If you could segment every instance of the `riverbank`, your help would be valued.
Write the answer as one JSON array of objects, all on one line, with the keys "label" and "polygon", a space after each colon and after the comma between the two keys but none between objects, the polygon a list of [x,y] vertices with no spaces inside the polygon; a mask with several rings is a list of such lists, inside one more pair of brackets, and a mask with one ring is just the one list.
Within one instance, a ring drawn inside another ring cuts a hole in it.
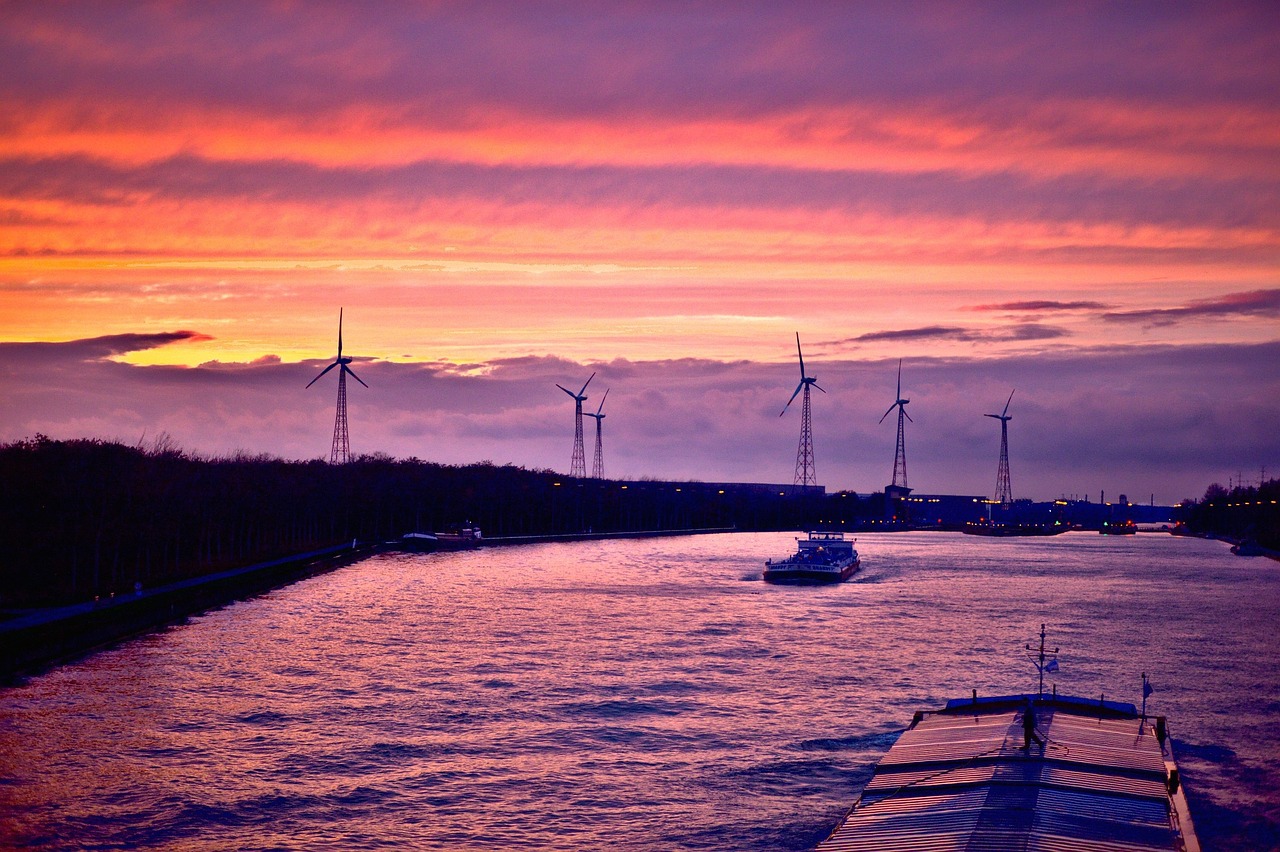
[{"label": "riverbank", "polygon": [[77,604],[26,612],[0,622],[0,683],[6,683],[127,639],[183,620],[192,615],[356,562],[383,549],[377,544],[357,545],[353,543],[304,553],[164,585]]},{"label": "riverbank", "polygon": [[[399,549],[399,541],[360,544],[355,542],[237,568],[135,592],[67,606],[29,611],[0,622],[0,684],[9,683],[57,664],[81,657],[94,651],[183,620],[191,616],[310,577],[340,568],[381,552]],[[701,528],[678,530],[499,537],[481,540],[476,546],[498,547],[544,543],[694,535],[733,532],[733,528]]]},{"label": "riverbank", "polygon": [[1197,538],[1209,541],[1218,541],[1228,546],[1233,554],[1242,557],[1261,557],[1280,562],[1280,550],[1261,546],[1255,540],[1210,532],[1184,532],[1174,532],[1175,536]]}]

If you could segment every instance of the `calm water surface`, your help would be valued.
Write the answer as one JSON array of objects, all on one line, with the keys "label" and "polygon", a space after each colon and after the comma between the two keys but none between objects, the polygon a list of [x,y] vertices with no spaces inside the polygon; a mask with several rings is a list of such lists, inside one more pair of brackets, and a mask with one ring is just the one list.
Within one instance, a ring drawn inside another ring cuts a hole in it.
[{"label": "calm water surface", "polygon": [[1061,652],[1058,691],[1138,702],[1141,672],[1153,678],[1152,710],[1169,717],[1201,839],[1209,849],[1280,849],[1280,563],[1231,556],[1223,544],[1148,534],[1118,539],[1078,532],[1050,539],[996,540],[935,533],[861,535],[864,570],[850,583],[828,588],[769,587],[758,580],[761,561],[794,549],[790,534],[741,534],[380,557],[215,611],[0,692],[0,846],[63,849],[444,849],[777,850],[810,848],[833,827],[914,711],[960,696],[1033,689],[1035,672],[1022,651],[1045,621]]}]

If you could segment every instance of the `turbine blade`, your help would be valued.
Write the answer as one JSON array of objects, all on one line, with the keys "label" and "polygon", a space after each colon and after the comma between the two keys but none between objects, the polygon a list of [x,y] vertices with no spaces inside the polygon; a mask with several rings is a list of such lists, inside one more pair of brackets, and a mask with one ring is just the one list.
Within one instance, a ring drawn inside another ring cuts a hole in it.
[{"label": "turbine blade", "polygon": [[556,386],[567,394],[576,399],[578,397],[573,392],[556,383]]},{"label": "turbine blade", "polygon": [[606,389],[606,391],[602,398],[596,414],[599,415],[602,410],[604,402],[607,398],[608,393],[610,389]]},{"label": "turbine blade", "polygon": [[582,396],[585,392],[587,386],[597,373],[593,372],[589,379],[584,384],[579,392],[578,396]]},{"label": "turbine blade", "polygon": [[307,384],[304,389],[308,388],[321,378],[324,375],[338,365],[339,362],[335,361],[327,367]]},{"label": "turbine blade", "polygon": [[1001,419],[1001,415],[991,414],[984,414],[983,416],[999,419]]},{"label": "turbine blade", "polygon": [[901,410],[903,415],[905,416],[908,421],[913,422],[914,422],[910,415],[906,413],[905,408],[904,406]]},{"label": "turbine blade", "polygon": [[896,403],[890,406],[885,413],[878,422],[882,423],[883,421],[888,415],[897,405]]},{"label": "turbine blade", "polygon": [[796,397],[804,386],[804,382],[800,382],[792,396],[784,407],[779,416],[783,416],[791,403]]},{"label": "turbine blade", "polygon": [[817,386],[816,380],[812,382],[811,381],[812,386],[825,394],[826,392],[825,390],[818,385]]},{"label": "turbine blade", "polygon": [[800,344],[800,340],[798,332],[796,332],[797,348],[801,376],[802,380],[805,376],[805,372],[803,358]]},{"label": "turbine blade", "polygon": [[896,396],[899,399],[901,399],[901,370],[902,360],[900,359],[898,367],[897,387]]},{"label": "turbine blade", "polygon": [[340,306],[340,320],[338,340],[338,358],[341,358],[343,346],[342,337],[342,326],[343,308]]},{"label": "turbine blade", "polygon": [[1014,392],[1016,392],[1015,388],[1011,393],[1007,401],[1003,411],[1001,415],[1007,414],[1008,409]]},{"label": "turbine blade", "polygon": [[354,378],[361,384],[367,388],[370,387],[362,380],[344,363],[342,366],[343,371],[350,375]]}]

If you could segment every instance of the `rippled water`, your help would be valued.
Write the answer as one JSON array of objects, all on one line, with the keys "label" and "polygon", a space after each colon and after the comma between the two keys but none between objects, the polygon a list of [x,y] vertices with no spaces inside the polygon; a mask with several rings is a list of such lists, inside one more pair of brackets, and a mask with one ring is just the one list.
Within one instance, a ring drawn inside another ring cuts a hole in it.
[{"label": "rippled water", "polygon": [[1207,849],[1280,849],[1280,563],[1231,556],[1223,544],[1153,535],[1113,538],[1078,532],[1049,539],[996,540],[937,533],[862,535],[863,572],[850,583],[827,588],[771,587],[759,581],[760,562],[794,548],[786,534],[752,534],[531,546],[453,554],[383,556],[207,614],[0,692],[0,845],[54,848],[775,850],[810,848],[832,828],[913,712],[959,696],[1033,689],[1035,672],[1022,651],[1045,621],[1061,652],[1058,691],[1138,702],[1141,672],[1153,677],[1152,711],[1169,716],[1199,833]]}]

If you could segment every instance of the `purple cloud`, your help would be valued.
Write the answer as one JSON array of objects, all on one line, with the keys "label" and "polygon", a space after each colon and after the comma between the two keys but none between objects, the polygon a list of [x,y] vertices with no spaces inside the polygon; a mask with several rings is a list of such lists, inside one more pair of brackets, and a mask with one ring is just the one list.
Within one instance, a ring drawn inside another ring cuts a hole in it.
[{"label": "purple cloud", "polygon": [[1280,317],[1280,289],[1265,289],[1228,294],[1220,297],[1193,301],[1184,306],[1173,308],[1108,312],[1101,315],[1103,320],[1113,322],[1149,323],[1155,325],[1172,325],[1189,319],[1239,316],[1258,317]]},{"label": "purple cloud", "polygon": [[955,326],[931,326],[909,329],[880,331],[867,333],[843,342],[864,343],[870,342],[897,341],[946,340],[966,342],[1004,342],[1046,340],[1069,336],[1072,332],[1058,327],[1034,323],[1026,323],[1006,327],[987,329],[977,329]]},{"label": "purple cloud", "polygon": [[61,342],[0,342],[0,358],[7,360],[34,361],[99,361],[131,352],[142,351],[185,341],[209,341],[215,338],[195,331],[181,330],[172,332],[152,333],[128,333]]},{"label": "purple cloud", "polygon": [[943,339],[947,340],[966,339],[969,331],[961,327],[943,326],[929,326],[912,329],[890,330],[867,333],[852,339],[852,342],[931,340]]},{"label": "purple cloud", "polygon": [[1032,300],[970,306],[966,310],[977,311],[1032,312],[1075,311],[1082,310],[1101,310],[1111,307],[1105,303],[1094,301],[1070,301]]},{"label": "purple cloud", "polygon": [[[76,91],[90,99],[144,90],[178,102],[253,104],[260,111],[308,112],[331,104],[385,104],[420,121],[457,126],[490,106],[566,116],[657,113],[697,116],[768,112],[845,103],[945,102],[970,111],[999,91],[1006,101],[1040,101],[1067,93],[1100,102],[1133,93],[1188,109],[1229,92],[1242,110],[1272,106],[1276,89],[1274,16],[1268,4],[1017,7],[934,3],[925,13],[888,4],[861,5],[855,10],[829,3],[605,7],[576,1],[547,4],[392,4],[372,16],[359,4],[323,4],[301,15],[292,7],[230,2],[182,5],[21,4],[8,10],[0,37],[0,90],[19,102]],[[1112,129],[1063,124],[1088,142]]]},{"label": "purple cloud", "polygon": [[[1015,494],[1044,498],[1104,489],[1172,501],[1202,493],[1209,482],[1280,459],[1280,342],[1260,345],[1113,347],[970,357],[909,359],[902,368],[903,393],[912,400],[907,443],[912,486],[924,492],[987,494],[995,480],[999,435],[981,415],[996,409],[1016,386],[1010,436]],[[594,371],[589,406],[609,387],[605,428],[606,468],[616,477],[789,483],[794,469],[799,419],[776,416],[794,387],[794,364],[694,360],[577,362],[529,356],[462,369],[441,363],[365,362],[359,372],[371,387],[348,386],[352,449],[459,464],[481,459],[564,471],[571,455],[573,405],[554,384],[581,383]],[[295,459],[326,455],[333,427],[335,387],[303,387],[315,374],[314,363],[217,364],[198,367],[146,366],[108,360],[105,354],[165,337],[136,334],[93,344],[1,344],[0,354],[26,351],[22,364],[0,357],[1,441],[31,436],[117,438],[129,442],[164,431],[189,450],[202,453],[265,452]],[[831,488],[880,489],[891,475],[895,434],[877,419],[892,399],[898,361],[815,358],[806,362],[828,392],[813,400],[814,438],[819,480]]]}]

